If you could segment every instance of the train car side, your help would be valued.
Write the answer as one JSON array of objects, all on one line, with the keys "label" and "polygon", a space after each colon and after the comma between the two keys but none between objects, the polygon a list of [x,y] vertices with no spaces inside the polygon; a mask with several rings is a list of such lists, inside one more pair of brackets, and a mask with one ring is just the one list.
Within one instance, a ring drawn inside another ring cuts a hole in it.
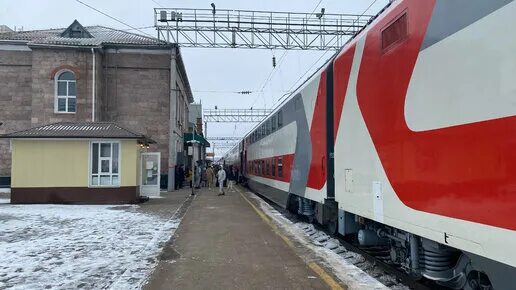
[{"label": "train car side", "polygon": [[516,276],[516,156],[514,149],[516,142],[516,83],[510,77],[516,76],[515,58],[516,42],[504,32],[504,27],[516,26],[516,3],[510,0],[453,2],[441,0],[431,1],[401,0],[394,2],[363,31],[345,46],[339,54],[316,73],[266,120],[253,129],[230,160],[239,162],[250,187],[274,202],[328,226],[331,231],[357,240],[360,246],[384,247],[391,252],[391,261],[413,275],[428,278],[453,289],[514,289],[516,283],[507,278]]}]

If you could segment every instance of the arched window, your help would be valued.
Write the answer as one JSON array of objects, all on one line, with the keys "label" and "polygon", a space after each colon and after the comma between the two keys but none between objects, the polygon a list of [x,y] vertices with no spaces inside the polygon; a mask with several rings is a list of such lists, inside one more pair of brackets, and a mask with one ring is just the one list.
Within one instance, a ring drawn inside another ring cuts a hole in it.
[{"label": "arched window", "polygon": [[58,74],[56,80],[56,84],[55,89],[56,93],[55,102],[55,112],[62,113],[76,113],[76,79],[74,74],[70,71],[63,71]]}]

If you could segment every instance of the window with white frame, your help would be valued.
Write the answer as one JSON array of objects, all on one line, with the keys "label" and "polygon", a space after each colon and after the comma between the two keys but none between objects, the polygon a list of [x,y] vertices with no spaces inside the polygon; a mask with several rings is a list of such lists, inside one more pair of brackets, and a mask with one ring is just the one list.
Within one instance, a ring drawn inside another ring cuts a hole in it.
[{"label": "window with white frame", "polygon": [[116,141],[99,141],[97,142],[91,142],[91,151],[90,182],[90,186],[120,186],[120,143]]},{"label": "window with white frame", "polygon": [[68,71],[63,71],[57,75],[56,80],[55,90],[56,94],[55,99],[55,112],[62,113],[76,113],[76,80],[75,76],[72,72]]}]

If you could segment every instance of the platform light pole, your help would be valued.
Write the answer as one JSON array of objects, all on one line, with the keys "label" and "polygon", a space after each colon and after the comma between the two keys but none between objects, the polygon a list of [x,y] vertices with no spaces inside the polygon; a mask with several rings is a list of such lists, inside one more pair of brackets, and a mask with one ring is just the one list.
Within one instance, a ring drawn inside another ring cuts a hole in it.
[{"label": "platform light pole", "polygon": [[195,195],[194,189],[195,185],[194,183],[195,179],[195,159],[194,161],[195,151],[194,147],[195,141],[195,125],[193,126],[192,135],[192,139],[191,143],[192,149],[192,157],[191,166],[192,170],[191,189],[191,195]]}]

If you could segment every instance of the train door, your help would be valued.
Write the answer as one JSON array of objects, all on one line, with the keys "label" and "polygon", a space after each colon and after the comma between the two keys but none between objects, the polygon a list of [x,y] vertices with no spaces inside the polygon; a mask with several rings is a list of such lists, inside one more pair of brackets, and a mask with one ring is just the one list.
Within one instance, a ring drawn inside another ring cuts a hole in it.
[{"label": "train door", "polygon": [[333,61],[331,61],[327,69],[326,84],[326,154],[327,158],[326,163],[327,192],[327,199],[331,200],[335,200],[335,187],[334,170],[335,166],[334,159],[334,93],[333,66]]}]

